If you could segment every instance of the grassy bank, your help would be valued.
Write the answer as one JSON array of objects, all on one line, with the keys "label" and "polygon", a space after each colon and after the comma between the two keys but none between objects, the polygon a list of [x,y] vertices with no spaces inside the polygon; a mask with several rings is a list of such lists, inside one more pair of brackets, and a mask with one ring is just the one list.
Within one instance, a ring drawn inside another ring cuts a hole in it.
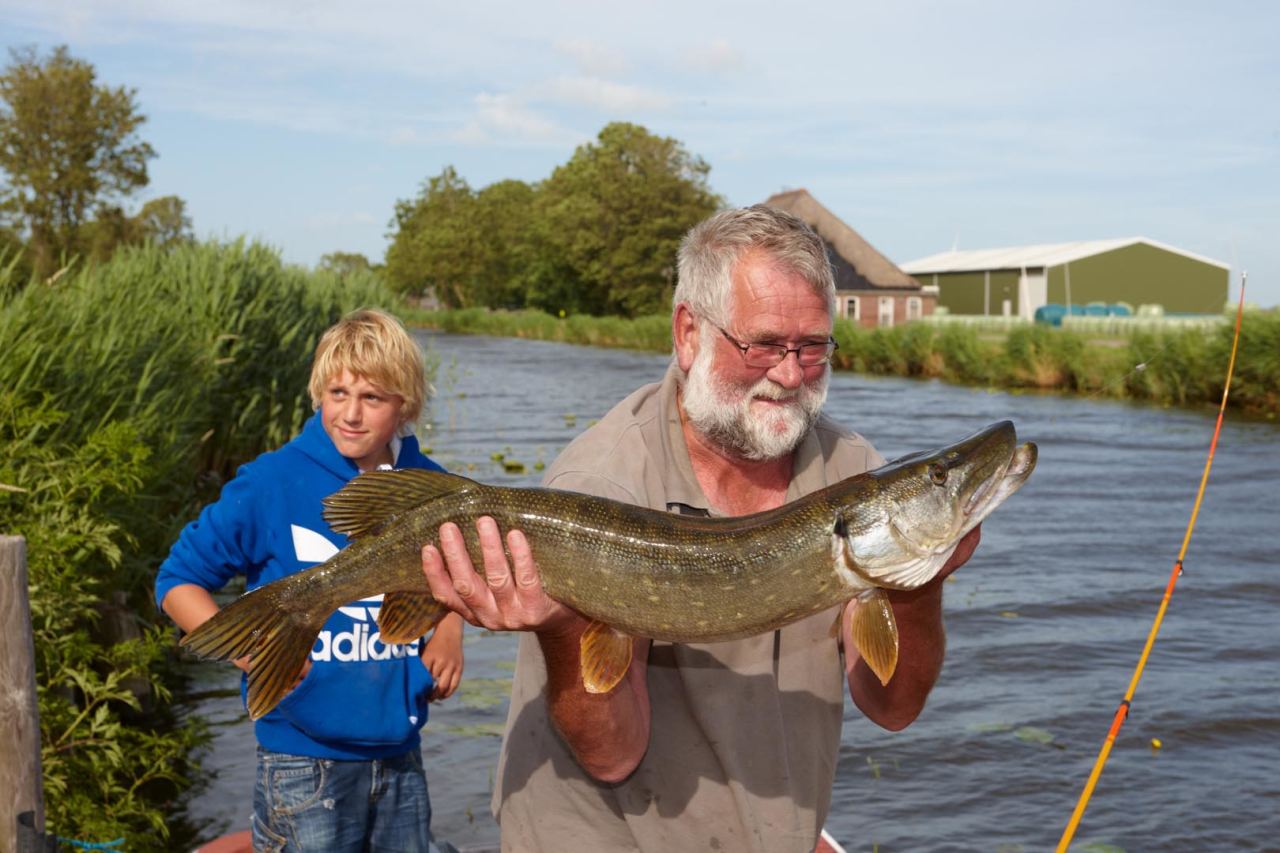
[{"label": "grassy bank", "polygon": [[[1231,344],[1232,326],[1224,323],[1210,331],[1186,329],[1142,333],[1104,345],[1072,331],[1039,326],[1020,326],[1003,336],[984,336],[969,327],[910,324],[885,330],[866,330],[840,319],[833,332],[840,346],[834,361],[836,369],[891,376],[936,378],[953,383],[997,388],[1026,389],[1133,400],[1192,407],[1219,403]],[[452,332],[506,336],[656,351],[670,350],[669,319],[663,315],[629,319],[576,316],[563,319],[532,311],[504,312],[470,309],[461,311],[409,311],[406,319],[424,327]],[[1246,312],[1230,402],[1232,408],[1273,419],[1280,410],[1280,311]]]},{"label": "grassy bank", "polygon": [[170,707],[172,630],[156,613],[150,597],[155,570],[179,530],[241,462],[286,440],[298,430],[311,408],[305,389],[312,351],[321,331],[349,309],[392,301],[373,277],[341,278],[285,266],[273,249],[236,243],[125,250],[103,265],[71,269],[51,283],[18,281],[11,270],[0,277],[0,485],[0,532],[26,536],[38,682],[46,813],[49,831],[65,838],[102,842],[124,837],[129,850],[171,850],[178,841],[167,836],[171,813],[193,773],[187,757],[202,737],[198,722],[177,720]]}]

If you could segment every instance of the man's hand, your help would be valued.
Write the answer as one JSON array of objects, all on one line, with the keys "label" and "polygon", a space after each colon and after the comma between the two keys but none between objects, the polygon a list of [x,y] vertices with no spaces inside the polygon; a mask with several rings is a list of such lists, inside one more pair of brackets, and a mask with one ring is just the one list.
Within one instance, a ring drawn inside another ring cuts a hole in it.
[{"label": "man's hand", "polygon": [[981,536],[981,523],[959,540],[951,556],[939,571],[935,580],[941,580],[945,578],[968,561],[978,546]]},{"label": "man's hand", "polygon": [[437,625],[430,637],[423,645],[421,656],[422,663],[432,674],[435,684],[430,701],[439,701],[447,698],[453,694],[459,685],[462,676],[464,659],[462,643],[462,620],[458,614],[450,613]]},{"label": "man's hand", "polygon": [[580,632],[584,623],[581,616],[547,596],[543,590],[539,571],[523,533],[516,530],[507,532],[507,543],[511,556],[509,562],[496,521],[486,515],[476,521],[484,572],[483,577],[476,572],[460,529],[451,522],[440,526],[438,547],[428,544],[422,548],[423,571],[433,597],[474,625],[497,631],[545,631],[555,633],[576,628]]}]

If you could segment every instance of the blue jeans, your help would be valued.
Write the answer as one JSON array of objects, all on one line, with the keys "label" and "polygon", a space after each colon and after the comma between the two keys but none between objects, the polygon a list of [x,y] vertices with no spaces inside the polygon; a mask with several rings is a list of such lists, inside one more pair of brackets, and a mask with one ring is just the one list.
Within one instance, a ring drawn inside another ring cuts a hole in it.
[{"label": "blue jeans", "polygon": [[254,853],[332,853],[372,851],[376,853],[428,853],[430,840],[431,806],[420,750],[415,749],[394,758],[365,761],[340,761],[277,753],[259,747],[252,827]]}]

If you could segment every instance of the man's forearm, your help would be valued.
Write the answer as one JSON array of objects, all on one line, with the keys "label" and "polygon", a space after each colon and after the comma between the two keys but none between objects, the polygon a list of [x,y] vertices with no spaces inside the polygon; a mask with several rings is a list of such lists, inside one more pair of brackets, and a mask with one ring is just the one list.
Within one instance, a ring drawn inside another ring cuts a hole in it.
[{"label": "man's forearm", "polygon": [[[906,727],[918,716],[940,673],[945,655],[945,633],[942,620],[942,596],[941,581],[936,581],[916,590],[888,592],[900,636],[897,668],[887,686],[883,685],[860,658],[855,660],[848,675],[851,695],[855,703],[870,720],[887,729],[896,731]],[[852,657],[854,653],[851,647],[847,653]]]},{"label": "man's forearm", "polygon": [[647,750],[650,728],[650,711],[647,692],[646,665],[649,640],[634,640],[632,663],[625,678],[613,690],[603,694],[588,693],[583,686],[580,661],[580,637],[589,623],[579,617],[569,624],[554,631],[541,631],[536,634],[546,663],[548,682],[548,705],[555,726],[581,766],[597,781],[612,783],[622,781],[633,772]]}]

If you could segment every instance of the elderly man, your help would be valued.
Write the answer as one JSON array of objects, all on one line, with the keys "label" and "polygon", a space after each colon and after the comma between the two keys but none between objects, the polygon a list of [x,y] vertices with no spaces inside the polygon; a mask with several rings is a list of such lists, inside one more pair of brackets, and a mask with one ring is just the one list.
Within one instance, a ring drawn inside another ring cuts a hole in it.
[{"label": "elderly man", "polygon": [[[424,548],[424,571],[433,594],[478,626],[527,632],[521,637],[509,715],[493,797],[505,851],[813,851],[829,807],[841,730],[844,684],[862,713],[885,728],[900,729],[915,719],[939,673],[944,653],[940,579],[966,560],[978,542],[976,529],[962,542],[938,578],[917,591],[890,593],[900,634],[900,657],[895,677],[884,687],[848,644],[836,632],[834,610],[746,640],[702,645],[635,640],[633,662],[624,680],[606,695],[585,693],[579,671],[579,639],[588,621],[544,595],[530,545],[518,530],[502,535],[490,519],[480,519],[478,530],[486,575],[476,574],[456,526],[443,526],[438,549]],[[759,206],[719,213],[690,230],[681,247],[672,321],[674,357],[663,381],[638,389],[569,445],[547,472],[545,484],[673,512],[709,515],[740,515],[774,508],[883,462],[866,440],[822,416],[832,355],[834,283],[823,243],[806,225],[788,213]]]}]

